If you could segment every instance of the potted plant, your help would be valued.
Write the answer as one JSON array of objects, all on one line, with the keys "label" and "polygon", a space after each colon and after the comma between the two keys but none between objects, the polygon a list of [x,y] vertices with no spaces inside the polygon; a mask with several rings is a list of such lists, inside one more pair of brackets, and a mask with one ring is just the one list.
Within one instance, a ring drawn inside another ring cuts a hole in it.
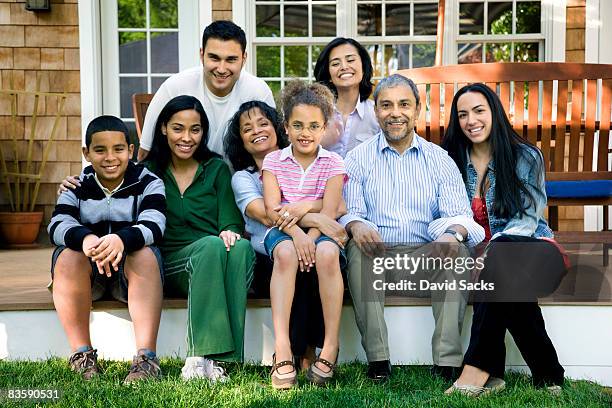
[{"label": "potted plant", "polygon": [[[0,211],[0,244],[10,248],[31,247],[36,240],[43,217],[43,211],[35,211],[42,175],[45,169],[50,149],[54,139],[67,95],[58,93],[39,92],[39,82],[34,91],[0,90],[0,98],[9,98],[11,119],[7,130],[11,132],[10,139],[0,143],[0,182],[8,200],[8,211]],[[33,155],[34,139],[37,131],[36,127],[39,102],[40,98],[45,98],[47,104],[55,99],[57,103],[57,108],[51,133],[43,145],[42,157],[40,161],[33,161]],[[33,109],[29,134],[22,137],[27,141],[27,150],[25,156],[19,154],[18,140],[22,140],[21,135],[17,135],[17,106],[18,96],[25,99],[33,97]],[[8,144],[10,149],[4,149]]]}]

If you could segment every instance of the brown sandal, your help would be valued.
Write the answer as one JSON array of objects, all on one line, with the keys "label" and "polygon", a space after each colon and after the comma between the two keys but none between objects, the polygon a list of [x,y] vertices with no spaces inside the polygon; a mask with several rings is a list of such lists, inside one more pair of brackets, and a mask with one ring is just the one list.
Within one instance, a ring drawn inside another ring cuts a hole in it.
[{"label": "brown sandal", "polygon": [[[297,373],[294,362],[290,360],[287,360],[276,363],[276,357],[273,353],[273,359],[271,373],[270,371],[271,377],[272,387],[275,389],[289,389],[293,387],[297,384]],[[289,365],[293,367],[293,370],[287,373],[282,374],[278,372],[278,369],[285,366],[289,366]]]},{"label": "brown sandal", "polygon": [[[334,374],[334,370],[336,366],[336,363],[332,363],[329,361],[319,356],[315,360],[311,365],[306,375],[309,381],[314,384],[320,386],[324,386],[333,378]],[[324,371],[317,367],[315,363],[319,362],[323,364],[329,368],[329,371]]]}]

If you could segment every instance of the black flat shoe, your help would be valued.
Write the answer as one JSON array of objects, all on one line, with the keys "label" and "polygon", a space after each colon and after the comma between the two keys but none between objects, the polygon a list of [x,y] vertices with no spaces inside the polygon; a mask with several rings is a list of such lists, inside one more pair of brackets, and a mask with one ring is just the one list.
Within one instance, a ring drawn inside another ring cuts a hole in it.
[{"label": "black flat shoe", "polygon": [[441,366],[437,365],[433,365],[431,369],[431,374],[435,377],[439,377],[447,381],[452,382],[456,380],[460,375],[463,367]]},{"label": "black flat shoe", "polygon": [[380,383],[387,381],[391,375],[392,370],[392,366],[389,360],[385,360],[381,361],[377,361],[369,362],[368,367],[367,375],[372,381]]}]

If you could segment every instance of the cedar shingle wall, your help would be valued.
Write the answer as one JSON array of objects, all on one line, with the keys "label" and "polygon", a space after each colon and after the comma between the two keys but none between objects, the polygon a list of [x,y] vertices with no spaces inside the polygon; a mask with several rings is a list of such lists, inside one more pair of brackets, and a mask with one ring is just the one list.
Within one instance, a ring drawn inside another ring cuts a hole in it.
[{"label": "cedar shingle wall", "polygon": [[[35,12],[25,11],[25,1],[0,0],[0,89],[9,89],[11,75],[16,89],[34,91],[39,77],[41,91],[58,92],[67,92],[69,95],[64,107],[64,115],[59,124],[43,177],[38,202],[43,206],[45,213],[45,225],[48,221],[56,201],[57,183],[69,174],[79,174],[81,167],[81,137],[78,15],[77,0],[51,0],[51,12]],[[53,123],[56,103],[47,103],[42,97],[39,103],[39,116],[33,154],[34,160],[41,160],[44,143],[44,139],[48,138]],[[0,139],[5,155],[9,154],[9,122],[6,115],[10,115],[10,108],[5,99],[0,102]],[[19,103],[19,113],[28,115],[18,119],[18,138],[23,139],[30,134],[32,103]],[[0,185],[0,207],[8,204],[4,187]],[[19,145],[20,157],[25,157],[27,144],[24,139]]]},{"label": "cedar shingle wall", "polygon": [[232,0],[212,0],[212,20],[232,20]]}]

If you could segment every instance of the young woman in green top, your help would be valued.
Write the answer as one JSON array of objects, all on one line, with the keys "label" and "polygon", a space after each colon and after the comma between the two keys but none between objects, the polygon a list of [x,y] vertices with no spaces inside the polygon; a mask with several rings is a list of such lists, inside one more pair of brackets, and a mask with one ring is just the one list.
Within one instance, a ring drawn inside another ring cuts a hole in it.
[{"label": "young woman in green top", "polygon": [[181,374],[184,379],[205,378],[215,381],[228,379],[226,374],[216,361],[242,361],[247,289],[250,285],[255,257],[248,240],[240,238],[244,226],[241,214],[236,206],[232,190],[230,170],[217,154],[207,148],[208,119],[200,102],[192,96],[178,96],[169,101],[160,113],[156,126],[152,148],[146,160],[150,168],[164,181],[167,201],[167,226],[162,246],[165,274],[165,292],[171,296],[188,297],[187,358]]}]

